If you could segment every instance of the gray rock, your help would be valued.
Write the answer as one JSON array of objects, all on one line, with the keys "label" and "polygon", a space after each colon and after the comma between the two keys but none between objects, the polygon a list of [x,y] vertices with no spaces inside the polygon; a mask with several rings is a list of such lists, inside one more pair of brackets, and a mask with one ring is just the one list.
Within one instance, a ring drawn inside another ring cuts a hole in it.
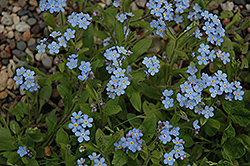
[{"label": "gray rock", "polygon": [[248,12],[250,12],[250,4],[248,4],[245,6]]},{"label": "gray rock", "polygon": [[0,82],[0,91],[4,90],[7,86],[8,74],[7,72],[2,70],[0,73],[0,79],[1,77]]},{"label": "gray rock", "polygon": [[23,66],[27,63],[25,61],[18,61],[17,66]]},{"label": "gray rock", "polygon": [[12,54],[15,55],[20,59],[21,59],[21,58],[26,56],[26,53],[17,49],[13,49],[15,50],[12,50]]},{"label": "gray rock", "polygon": [[5,58],[1,60],[2,65],[8,65],[9,61],[10,60]]},{"label": "gray rock", "polygon": [[7,0],[1,0],[0,3],[0,8],[5,8],[7,6],[8,2]]},{"label": "gray rock", "polygon": [[15,25],[20,22],[20,17],[18,16],[13,16],[13,21]]},{"label": "gray rock", "polygon": [[139,9],[136,4],[135,2],[132,2],[130,6],[130,10],[133,11],[138,10]]},{"label": "gray rock", "polygon": [[36,40],[33,38],[31,38],[28,42],[28,46],[30,46],[36,43]]},{"label": "gray rock", "polygon": [[16,45],[19,50],[24,51],[27,46],[25,42],[21,41],[17,42],[17,45]]},{"label": "gray rock", "polygon": [[244,0],[234,0],[234,3],[238,5],[246,5],[246,1]]},{"label": "gray rock", "polygon": [[39,28],[42,29],[46,27],[48,25],[44,22],[43,21],[40,25],[39,23]]},{"label": "gray rock", "polygon": [[34,44],[28,47],[31,51],[35,52],[33,51],[36,51],[36,48],[37,44]]},{"label": "gray rock", "polygon": [[48,29],[48,27],[45,27],[43,31],[43,36],[46,38],[48,38],[50,33]]},{"label": "gray rock", "polygon": [[20,17],[29,13],[28,12],[27,10],[26,10],[21,10],[17,13]]},{"label": "gray rock", "polygon": [[37,0],[29,0],[29,4],[32,6],[33,6],[37,7],[38,5]]},{"label": "gray rock", "polygon": [[14,37],[14,32],[13,31],[9,31],[6,36],[10,39]]},{"label": "gray rock", "polygon": [[47,56],[47,53],[38,53],[35,55],[35,59],[38,61],[42,61],[40,60],[45,56]]},{"label": "gray rock", "polygon": [[4,33],[4,25],[0,25],[0,35],[3,31]]},{"label": "gray rock", "polygon": [[37,23],[35,22],[37,22],[35,18],[29,18],[27,21],[27,23],[31,26],[35,24]]},{"label": "gray rock", "polygon": [[28,18],[28,15],[25,15],[21,17],[21,21],[24,22],[26,22]]},{"label": "gray rock", "polygon": [[145,6],[147,2],[146,0],[135,0],[136,4],[140,7],[145,7]]},{"label": "gray rock", "polygon": [[13,21],[11,16],[9,15],[4,15],[1,19],[1,23],[4,25],[8,25],[8,26],[13,24]]},{"label": "gray rock", "polygon": [[227,1],[226,3],[221,3],[220,5],[223,11],[232,11],[234,6],[234,3],[232,2]]},{"label": "gray rock", "polygon": [[9,90],[13,89],[15,82],[11,77],[10,79],[8,79],[7,83],[7,87]]},{"label": "gray rock", "polygon": [[[27,55],[27,56],[26,60],[30,62],[32,63],[30,64],[34,64],[35,60],[34,59],[34,55],[32,51],[28,48],[26,48],[25,52]],[[28,58],[28,56],[29,56],[29,57]],[[31,58],[31,59],[30,60],[30,58]]]},{"label": "gray rock", "polygon": [[16,24],[15,29],[19,32],[25,32],[25,31],[30,29],[31,28],[27,23],[23,22],[20,22]]},{"label": "gray rock", "polygon": [[19,11],[20,9],[21,11],[21,7],[17,6],[14,6],[12,10],[13,13],[15,13]]},{"label": "gray rock", "polygon": [[210,2],[208,6],[207,5],[207,9],[208,11],[216,9],[220,6],[218,5],[224,0],[220,1],[214,1]]},{"label": "gray rock", "polygon": [[12,78],[14,75],[14,73],[17,67],[13,60],[11,59],[9,62],[8,66],[7,67],[7,72],[9,77]]},{"label": "gray rock", "polygon": [[10,49],[14,50],[13,49],[17,46],[16,45],[15,39],[12,39],[10,43]]},{"label": "gray rock", "polygon": [[6,26],[5,28],[7,31],[11,31],[15,30],[15,25],[11,25],[13,26]]},{"label": "gray rock", "polygon": [[52,58],[48,56],[44,56],[42,59],[42,63],[45,69],[49,69],[52,68]]}]

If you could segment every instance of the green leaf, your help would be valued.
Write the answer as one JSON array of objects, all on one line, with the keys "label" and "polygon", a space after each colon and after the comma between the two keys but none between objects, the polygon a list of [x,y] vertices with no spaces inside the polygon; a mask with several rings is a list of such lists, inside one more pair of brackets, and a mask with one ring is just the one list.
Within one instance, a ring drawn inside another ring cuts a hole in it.
[{"label": "green leaf", "polygon": [[[143,82],[140,82],[139,84],[140,88],[140,92],[144,94],[146,96],[152,99],[159,100],[161,97],[162,96],[161,93],[152,86],[149,85]],[[145,75],[143,72],[144,76],[145,76]]]},{"label": "green leaf", "polygon": [[242,101],[238,101],[232,100],[234,101],[226,101],[222,103],[222,105],[224,109],[228,114],[232,114],[237,112],[243,108],[244,108],[244,102]]},{"label": "green leaf", "polygon": [[61,63],[58,64],[58,65],[60,72],[64,72],[65,70],[65,63],[63,62]]},{"label": "green leaf", "polygon": [[160,110],[155,108],[157,107],[153,104],[151,103],[149,103],[149,102],[145,100],[143,103],[143,110],[146,115],[146,116],[150,117],[154,114],[157,118],[157,120],[161,120],[165,119],[162,117],[164,117]]},{"label": "green leaf", "polygon": [[[15,152],[11,152],[7,155],[9,156],[5,156],[5,155],[3,156],[7,158],[7,163],[6,164],[10,165],[14,164],[13,165],[20,159],[20,157],[17,153],[16,150]],[[1,143],[2,145],[2,142]]]},{"label": "green leaf", "polygon": [[88,83],[90,82],[87,82],[86,87],[86,89],[89,94],[89,96],[95,100],[96,100],[97,93],[94,88],[92,88],[90,84]]},{"label": "green leaf", "polygon": [[185,147],[191,147],[194,143],[194,142],[191,136],[189,135],[185,135],[184,134],[183,139],[185,142]]},{"label": "green leaf", "polygon": [[146,118],[140,127],[141,131],[142,129],[143,137],[143,141],[144,139],[147,144],[151,139],[152,139],[155,134],[156,136],[156,129],[157,119],[155,115],[153,114],[150,118]]},{"label": "green leaf", "polygon": [[135,126],[141,124],[141,119],[134,114],[132,113],[128,113],[127,116],[127,118],[129,122],[132,126]]},{"label": "green leaf", "polygon": [[218,166],[234,166],[234,165],[227,161],[220,160],[217,165]]},{"label": "green leaf", "polygon": [[121,22],[117,21],[115,23],[115,34],[118,46],[120,46],[122,42],[124,39],[123,24]]},{"label": "green leaf", "polygon": [[58,84],[57,87],[58,92],[62,98],[64,98],[71,95],[70,92],[71,91],[67,88],[69,87],[67,87],[63,84]]},{"label": "green leaf", "polygon": [[39,166],[38,162],[34,159],[33,158],[28,160],[28,164],[25,166]]},{"label": "green leaf", "polygon": [[40,111],[42,108],[42,107],[45,103],[44,99],[47,98],[48,100],[51,96],[52,92],[52,86],[50,85],[46,85],[48,86],[45,86],[40,90],[39,95]]},{"label": "green leaf", "polygon": [[110,151],[110,150],[114,149],[114,143],[119,141],[124,135],[124,131],[122,130],[120,130],[113,135],[112,136],[112,137],[109,141],[106,147],[106,151]]},{"label": "green leaf", "polygon": [[240,28],[243,29],[245,29],[249,27],[250,27],[250,18],[248,18],[241,24]]},{"label": "green leaf", "polygon": [[117,14],[117,10],[119,9],[113,8],[107,8],[104,12],[104,21],[107,25],[108,26],[114,27],[114,23],[116,22],[115,15]]},{"label": "green leaf", "polygon": [[128,155],[122,150],[117,150],[114,155],[114,157],[112,161],[112,164],[115,166],[122,166],[126,164],[128,160]]},{"label": "green leaf", "polygon": [[17,148],[14,145],[15,141],[13,136],[11,136],[11,134],[9,130],[5,128],[1,128],[0,126],[0,138],[1,142],[0,147],[0,151],[10,150],[14,150]]},{"label": "green leaf", "polygon": [[99,128],[98,128],[95,135],[95,138],[97,146],[100,147],[101,146],[103,141],[104,141],[104,137],[105,135],[101,129]]},{"label": "green leaf", "polygon": [[49,13],[44,13],[43,16],[45,23],[53,28],[56,28],[56,23],[55,23],[53,15]]},{"label": "green leaf", "polygon": [[36,75],[45,76],[45,74],[36,68],[31,66],[30,66],[27,68],[35,72]]},{"label": "green leaf", "polygon": [[232,15],[234,15],[232,11],[222,11],[220,14],[219,18],[222,19],[226,18],[230,18],[234,16]]},{"label": "green leaf", "polygon": [[135,15],[131,18],[130,17],[130,21],[133,21],[138,19],[143,15],[144,11],[145,10],[140,9],[138,10],[131,11],[133,12],[131,13]]},{"label": "green leaf", "polygon": [[20,132],[20,127],[18,123],[14,120],[13,119],[10,123],[10,127],[13,133],[15,134],[19,134]]},{"label": "green leaf", "polygon": [[224,144],[222,149],[223,153],[223,156],[224,158],[229,160],[234,159],[238,159],[242,157],[244,155],[246,151],[243,144],[237,139],[235,138],[231,138],[227,140]]},{"label": "green leaf", "polygon": [[130,85],[127,89],[127,92],[126,93],[132,105],[136,110],[140,112],[141,110],[141,100],[140,93],[137,91],[131,86]]},{"label": "green leaf", "polygon": [[83,48],[81,49],[76,53],[81,54],[85,52],[89,51],[89,48]]},{"label": "green leaf", "polygon": [[244,134],[241,134],[236,137],[239,138],[241,140],[242,144],[244,144],[247,150],[250,151],[250,137]]},{"label": "green leaf", "polygon": [[110,115],[116,114],[120,112],[121,110],[122,112],[122,108],[118,105],[114,105],[112,106],[107,106],[103,111],[105,114]]},{"label": "green leaf", "polygon": [[225,28],[225,30],[228,30],[232,25],[237,24],[241,21],[242,15],[240,13],[236,13],[238,14],[235,14],[232,20]]},{"label": "green leaf", "polygon": [[247,109],[241,109],[239,110],[232,115],[232,118],[233,122],[237,123],[238,124],[243,127],[247,127],[245,126],[249,125],[250,121],[250,111]]},{"label": "green leaf", "polygon": [[205,126],[205,130],[206,134],[210,136],[214,136],[220,128],[220,122],[217,120],[210,118],[209,118],[206,125]]},{"label": "green leaf", "polygon": [[67,133],[68,132],[65,132],[61,127],[57,132],[56,136],[56,140],[57,144],[60,144],[58,145],[62,144],[67,145],[69,142],[69,137]]},{"label": "green leaf", "polygon": [[235,137],[235,130],[230,122],[229,125],[224,131],[225,136],[230,137]]},{"label": "green leaf", "polygon": [[136,60],[137,58],[148,50],[152,43],[152,39],[150,38],[145,38],[143,39],[137,43],[136,43],[132,49],[133,54],[128,57],[127,59],[129,64],[130,64]]},{"label": "green leaf", "polygon": [[62,78],[67,78],[68,77],[65,73],[57,72],[54,74],[49,76],[46,80],[46,85],[51,85],[53,82]]},{"label": "green leaf", "polygon": [[109,36],[106,32],[99,30],[98,30],[94,32],[95,36],[101,39],[105,39]]}]

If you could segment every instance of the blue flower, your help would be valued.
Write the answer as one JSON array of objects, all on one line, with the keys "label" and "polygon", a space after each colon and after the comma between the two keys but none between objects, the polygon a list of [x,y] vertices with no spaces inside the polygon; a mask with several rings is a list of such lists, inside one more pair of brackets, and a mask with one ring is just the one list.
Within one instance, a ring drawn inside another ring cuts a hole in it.
[{"label": "blue flower", "polygon": [[79,20],[79,28],[82,28],[86,30],[90,24],[89,20],[88,22],[86,18],[81,18],[83,19]]},{"label": "blue flower", "polygon": [[113,3],[113,6],[118,7],[120,6],[120,4],[119,0],[115,0]]},{"label": "blue flower", "polygon": [[117,143],[118,142],[114,143],[115,149],[115,151],[123,148],[122,145],[122,141],[120,141]]},{"label": "blue flower", "polygon": [[174,155],[177,160],[180,156],[186,155],[185,154],[184,150],[183,152],[184,147],[182,146],[175,146],[173,152],[174,150]]},{"label": "blue flower", "polygon": [[67,46],[67,42],[63,36],[62,36],[58,38],[59,44],[58,42],[59,46],[62,46],[66,48]]},{"label": "blue flower", "polygon": [[170,152],[169,154],[167,153],[164,154],[164,159],[165,157],[164,162],[164,164],[167,164],[171,166],[171,164],[172,166],[175,161],[175,159],[173,157],[173,153]]},{"label": "blue flower", "polygon": [[227,80],[226,77],[227,79],[227,74],[226,73],[222,73],[221,69],[220,71],[219,69],[216,74],[215,72],[215,76],[216,75],[218,80],[222,80],[226,81]]},{"label": "blue flower", "polygon": [[170,125],[169,121],[165,121],[164,123],[163,121],[163,126],[164,124],[163,128],[168,131],[170,131],[168,130],[174,126]]},{"label": "blue flower", "polygon": [[38,53],[44,53],[45,51],[46,45],[44,43],[40,43],[42,44],[36,46],[37,50],[38,48]]},{"label": "blue flower", "polygon": [[177,15],[176,16],[174,19],[174,20],[176,23],[177,24],[182,23],[184,19],[183,16]]},{"label": "blue flower", "polygon": [[162,94],[166,97],[171,97],[169,96],[173,95],[173,90],[168,90],[166,88]]},{"label": "blue flower", "polygon": [[230,54],[228,53],[226,53],[223,57],[223,64],[227,64],[225,63],[230,62],[230,57],[229,59]]},{"label": "blue flower", "polygon": [[156,4],[152,6],[152,10],[151,10],[150,14],[154,14],[158,17],[160,17],[164,10],[165,9],[162,9],[160,4],[156,5]]},{"label": "blue flower", "polygon": [[199,105],[195,107],[195,111],[194,112],[200,115],[201,114],[203,113],[203,107],[202,109],[201,105]]},{"label": "blue flower", "polygon": [[194,129],[196,130],[200,129],[200,126],[198,125],[199,121],[198,119],[194,121],[193,124]]},{"label": "blue flower", "polygon": [[117,46],[116,47],[118,51],[118,53],[122,53],[126,55],[127,51],[124,47],[120,46],[121,47]]},{"label": "blue flower", "polygon": [[133,17],[135,15],[131,13],[133,12],[127,12],[129,13],[126,12],[125,14],[130,17]]},{"label": "blue flower", "polygon": [[128,148],[129,149],[133,152],[136,152],[138,144],[136,141],[137,140],[129,137],[127,140],[126,145]]},{"label": "blue flower", "polygon": [[82,81],[86,80],[88,77],[88,75],[86,73],[82,72],[82,75],[79,75],[78,78],[79,79]]},{"label": "blue flower", "polygon": [[75,30],[72,30],[68,28],[64,34],[64,35],[66,38],[66,40],[70,40],[70,39],[75,37],[74,33],[75,35]]},{"label": "blue flower", "polygon": [[87,164],[83,165],[85,161],[85,159],[81,158],[77,160],[77,162],[78,166],[88,166],[86,165]]},{"label": "blue flower", "polygon": [[170,132],[170,134],[177,137],[179,134],[180,127],[174,127]]},{"label": "blue flower", "polygon": [[81,61],[81,65],[78,67],[83,73],[87,73],[90,72],[92,67],[90,66],[90,62]]},{"label": "blue flower", "polygon": [[60,47],[54,40],[52,43],[48,45],[49,50],[50,48],[49,52],[50,54],[57,53],[55,54],[59,53],[59,47]]},{"label": "blue flower", "polygon": [[199,47],[198,52],[200,52],[202,55],[209,54],[209,45],[204,45],[206,44],[202,43],[200,45],[200,49]]},{"label": "blue flower", "polygon": [[77,65],[78,59],[70,59],[70,61],[65,64],[69,67],[68,68],[72,70],[73,69],[77,67]]},{"label": "blue flower", "polygon": [[23,67],[16,69],[16,75],[18,76],[22,76],[26,71],[27,70]]},{"label": "blue flower", "polygon": [[72,114],[73,117],[71,117],[71,120],[77,120],[81,118],[82,116],[82,112],[80,110],[78,113],[74,112]]},{"label": "blue flower", "polygon": [[235,100],[242,100],[243,99],[242,95],[244,95],[244,91],[243,91],[239,89],[238,89],[232,93],[235,95]]},{"label": "blue flower", "polygon": [[32,71],[28,69],[27,71],[26,69],[26,73],[25,71],[23,75],[25,78],[25,80],[32,79],[34,79],[34,73],[35,75],[34,71]]},{"label": "blue flower", "polygon": [[199,31],[201,30],[197,29],[196,30],[194,33],[196,38],[201,39],[201,37],[204,35]]},{"label": "blue flower", "polygon": [[120,14],[119,19],[118,17],[118,22],[119,20],[122,24],[127,18],[126,14],[122,14],[124,13]]},{"label": "blue flower", "polygon": [[94,151],[91,156],[90,154],[89,156],[88,156],[90,160],[94,160],[100,157],[100,153],[98,156]]},{"label": "blue flower", "polygon": [[150,27],[153,28],[157,28],[158,24],[158,21],[156,20],[152,20],[150,23]]},{"label": "blue flower", "polygon": [[48,2],[47,4],[46,0],[41,0],[43,1],[39,3],[40,9],[42,11],[46,11],[48,8]]},{"label": "blue flower", "polygon": [[88,118],[88,115],[84,114],[83,117],[83,122],[82,127],[85,128],[86,128],[86,126],[90,128],[91,127],[92,127],[91,121],[92,122],[93,122],[93,118]]},{"label": "blue flower", "polygon": [[106,166],[108,165],[104,163],[105,161],[106,160],[102,157],[100,160],[96,159],[94,160],[95,164],[94,166]]},{"label": "blue flower", "polygon": [[20,156],[21,157],[22,157],[27,154],[26,147],[26,146],[23,147],[19,146],[19,150],[18,148],[17,152]]},{"label": "blue flower", "polygon": [[75,132],[75,135],[79,137],[78,140],[79,143],[82,143],[84,138],[85,141],[89,141],[90,139],[91,138],[87,135],[91,135],[90,134],[89,130],[86,130],[82,128],[81,130],[80,128],[80,132],[78,131]]},{"label": "blue flower", "polygon": [[13,78],[16,82],[17,85],[22,84],[23,84],[23,76],[19,75],[21,76],[14,76],[14,78]]},{"label": "blue flower", "polygon": [[54,38],[55,38],[61,35],[60,31],[54,31],[49,35],[52,36]]},{"label": "blue flower", "polygon": [[79,130],[83,128],[80,126],[81,121],[80,123],[80,118],[79,120],[71,119],[72,124],[71,122],[70,124],[69,122],[68,127],[73,130],[71,131],[75,133],[78,129]]},{"label": "blue flower", "polygon": [[171,141],[172,138],[171,137],[169,134],[170,134],[169,131],[164,129],[165,130],[162,130],[160,135],[159,138],[163,143],[164,144],[165,144]]},{"label": "blue flower", "polygon": [[69,58],[76,58],[80,55],[76,54],[73,54],[69,55]]},{"label": "blue flower", "polygon": [[232,101],[233,97],[231,93],[227,94],[229,95],[225,95],[225,99],[231,101]]},{"label": "blue flower", "polygon": [[224,92],[220,90],[218,85],[215,85],[214,88],[210,88],[209,90],[211,94],[211,97],[215,98],[217,94],[220,95]]},{"label": "blue flower", "polygon": [[120,77],[124,76],[126,74],[124,74],[126,70],[124,69],[118,68],[118,69],[114,71],[115,77],[119,78]]},{"label": "blue flower", "polygon": [[188,66],[188,68],[186,72],[192,75],[194,75],[198,70],[195,66],[195,65],[191,66]]},{"label": "blue flower", "polygon": [[135,128],[129,131],[129,132],[131,135],[133,139],[139,140],[141,136],[142,138],[143,134],[139,131],[141,130]]},{"label": "blue flower", "polygon": [[214,115],[213,110],[214,112],[214,108],[213,107],[205,106],[205,108],[202,113],[207,120],[209,117],[213,117]]},{"label": "blue flower", "polygon": [[185,8],[184,7],[182,4],[183,3],[177,3],[176,6],[176,10],[175,10],[178,14],[178,12],[183,13]]},{"label": "blue flower", "polygon": [[170,99],[169,97],[165,97],[167,98],[161,102],[163,103],[165,108],[167,109],[171,107],[173,107],[173,99]]}]

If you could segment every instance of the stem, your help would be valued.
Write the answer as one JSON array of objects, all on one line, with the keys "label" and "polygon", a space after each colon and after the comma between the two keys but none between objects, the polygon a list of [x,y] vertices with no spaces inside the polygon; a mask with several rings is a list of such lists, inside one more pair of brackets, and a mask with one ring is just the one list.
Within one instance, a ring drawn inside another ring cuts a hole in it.
[{"label": "stem", "polygon": [[152,15],[150,14],[146,15],[145,15],[140,18],[136,20],[130,22],[133,23],[139,21]]}]

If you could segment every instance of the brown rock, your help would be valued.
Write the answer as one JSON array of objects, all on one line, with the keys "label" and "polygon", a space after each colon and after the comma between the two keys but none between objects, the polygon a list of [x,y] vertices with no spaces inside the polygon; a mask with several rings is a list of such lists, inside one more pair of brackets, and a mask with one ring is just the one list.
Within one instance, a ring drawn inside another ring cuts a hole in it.
[{"label": "brown rock", "polygon": [[9,31],[6,36],[11,39],[12,38],[14,37],[14,32],[13,31]]},{"label": "brown rock", "polygon": [[18,0],[18,2],[19,6],[23,8],[23,7],[27,5],[26,0]]},{"label": "brown rock", "polygon": [[8,44],[5,48],[5,51],[9,53],[10,53],[10,46]]},{"label": "brown rock", "polygon": [[7,72],[2,70],[0,73],[0,79],[1,77],[0,82],[0,91],[4,90],[7,86],[8,74]]},{"label": "brown rock", "polygon": [[37,8],[35,6],[31,6],[29,7],[28,8],[29,11],[33,11]]},{"label": "brown rock", "polygon": [[21,35],[23,35],[19,32],[15,31],[15,38],[17,41],[21,41]]},{"label": "brown rock", "polygon": [[24,32],[23,35],[23,41],[27,41],[26,42],[30,40],[31,36],[31,32],[28,30]]},{"label": "brown rock", "polygon": [[20,9],[21,11],[21,7],[17,6],[14,6],[12,10],[13,13],[15,13],[19,11]]},{"label": "brown rock", "polygon": [[15,69],[16,71],[17,66],[12,59],[9,61],[8,67],[7,65],[8,70],[7,68],[8,75],[9,77],[13,77],[14,75]]},{"label": "brown rock", "polygon": [[10,53],[6,51],[2,51],[0,54],[0,57],[3,58],[10,58],[11,56],[11,54]]},{"label": "brown rock", "polygon": [[15,81],[14,83],[14,81],[11,77],[9,80],[8,78],[7,84],[7,88],[11,90],[12,89],[13,89]]},{"label": "brown rock", "polygon": [[37,24],[34,26],[33,27],[31,30],[32,33],[34,34],[38,34],[40,29],[38,24]]},{"label": "brown rock", "polygon": [[0,99],[5,99],[8,95],[7,91],[1,91],[0,94]]},{"label": "brown rock", "polygon": [[13,50],[16,46],[16,43],[14,39],[12,39],[9,46],[11,47],[9,48]]},{"label": "brown rock", "polygon": [[0,35],[0,44],[4,43],[6,40],[6,39],[5,35],[1,34]]}]

